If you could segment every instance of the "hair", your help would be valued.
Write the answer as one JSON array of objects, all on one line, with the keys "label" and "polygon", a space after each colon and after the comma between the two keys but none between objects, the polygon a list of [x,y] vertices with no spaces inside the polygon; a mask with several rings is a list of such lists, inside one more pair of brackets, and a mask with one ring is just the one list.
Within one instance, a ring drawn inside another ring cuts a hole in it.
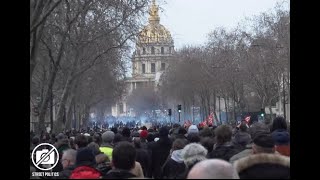
[{"label": "hair", "polygon": [[249,132],[251,136],[252,140],[259,134],[262,133],[266,132],[268,133],[270,132],[270,128],[265,124],[261,122],[255,122],[257,123],[253,123],[249,129]]},{"label": "hair", "polygon": [[88,144],[92,142],[93,142],[93,137],[91,136],[87,136],[87,138]]},{"label": "hair", "polygon": [[247,132],[248,127],[247,126],[246,122],[243,121],[243,123],[242,121],[239,127],[239,130],[242,132]]},{"label": "hair", "polygon": [[146,126],[142,126],[141,129],[142,130],[147,130],[147,127]]},{"label": "hair", "polygon": [[100,152],[99,145],[97,143],[93,142],[92,142],[88,144],[87,147],[92,150],[94,155],[96,155],[100,154],[101,150]]},{"label": "hair", "polygon": [[190,168],[195,164],[198,162],[206,159],[207,152],[208,152],[206,148],[199,144],[195,143],[190,143],[183,148],[182,153],[182,157],[186,166],[189,168]]},{"label": "hair", "polygon": [[272,148],[270,147],[271,148],[267,147],[262,147],[258,145],[254,144],[253,144],[252,148],[255,153],[275,153],[275,149],[273,146]]},{"label": "hair", "polygon": [[68,149],[64,151],[63,150],[63,155],[62,156],[67,158],[69,160],[74,164],[76,163],[76,159],[77,151],[73,149]]},{"label": "hair", "polygon": [[85,147],[88,145],[88,140],[86,136],[82,134],[80,134],[76,136],[74,143],[79,146],[78,147],[78,148]]},{"label": "hair", "polygon": [[135,148],[141,148],[141,141],[140,137],[134,137],[133,142]]},{"label": "hair", "polygon": [[113,150],[112,155],[112,161],[115,168],[119,169],[130,170],[135,166],[136,152],[135,147],[134,149],[133,145],[128,142],[124,141],[122,141],[117,144]]},{"label": "hair", "polygon": [[191,133],[187,135],[187,140],[191,143],[196,143],[200,142],[200,135],[199,137],[198,133]]},{"label": "hair", "polygon": [[173,142],[172,147],[173,150],[178,150],[182,149],[188,144],[187,140],[183,139],[179,139],[181,138],[177,139]]},{"label": "hair", "polygon": [[217,144],[223,144],[223,143],[231,141],[232,135],[232,130],[230,126],[228,125],[222,125],[218,127],[215,130],[215,134],[217,142]]},{"label": "hair", "polygon": [[212,130],[211,132],[210,128],[206,127],[202,129],[199,133],[200,136],[203,137],[212,137],[213,135]]},{"label": "hair", "polygon": [[100,145],[102,141],[101,134],[99,133],[95,133],[93,136],[93,142],[98,143],[96,144]]},{"label": "hair", "polygon": [[283,117],[279,116],[280,117],[276,117],[273,121],[271,128],[271,130],[272,132],[278,129],[283,129],[287,130],[287,123],[285,119]]},{"label": "hair", "polygon": [[213,147],[215,142],[213,138],[207,137],[203,137],[205,138],[202,138],[200,142],[202,146],[203,146],[209,151],[207,152],[211,152],[213,149]]},{"label": "hair", "polygon": [[34,136],[32,139],[32,144],[34,145],[38,145],[40,142],[40,138],[38,136]]},{"label": "hair", "polygon": [[111,130],[112,132],[113,130],[114,134],[117,134],[118,133],[118,129],[116,127],[112,127]]},{"label": "hair", "polygon": [[125,137],[130,137],[130,135],[131,133],[129,128],[128,127],[124,127],[122,131],[122,136]]},{"label": "hair", "polygon": [[147,137],[147,141],[150,142],[154,141],[154,134],[150,133],[148,133]]},{"label": "hair", "polygon": [[121,141],[122,139],[122,135],[119,133],[118,133],[114,135],[113,144],[115,144]]},{"label": "hair", "polygon": [[236,170],[233,166],[233,165],[228,162],[224,160],[216,159],[207,159],[209,160],[204,160],[198,163],[192,168],[188,174],[188,179],[196,179],[194,178],[201,179],[239,179],[239,176]]}]

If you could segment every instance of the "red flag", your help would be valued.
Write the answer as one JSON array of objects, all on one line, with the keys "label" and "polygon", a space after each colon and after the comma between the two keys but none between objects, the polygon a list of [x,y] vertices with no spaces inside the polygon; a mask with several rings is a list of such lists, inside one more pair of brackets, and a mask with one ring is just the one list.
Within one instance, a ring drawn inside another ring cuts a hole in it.
[{"label": "red flag", "polygon": [[245,119],[246,123],[248,124],[251,118],[251,116],[247,116]]}]

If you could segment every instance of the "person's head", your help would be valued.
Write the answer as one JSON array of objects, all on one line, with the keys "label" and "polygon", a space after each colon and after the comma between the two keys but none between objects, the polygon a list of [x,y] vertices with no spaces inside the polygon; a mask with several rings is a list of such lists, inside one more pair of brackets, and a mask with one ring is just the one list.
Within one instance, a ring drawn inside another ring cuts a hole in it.
[{"label": "person's head", "polygon": [[122,137],[123,136],[119,133],[118,133],[116,134],[115,135],[113,140],[113,144],[115,144],[121,141]]},{"label": "person's head", "polygon": [[111,143],[114,139],[115,135],[113,131],[107,131],[103,133],[102,136],[102,142],[105,143]]},{"label": "person's head", "polygon": [[212,130],[211,132],[210,128],[206,127],[202,129],[199,133],[200,136],[203,137],[212,137]]},{"label": "person's head", "polygon": [[159,137],[162,138],[168,137],[169,131],[167,127],[161,127],[159,130]]},{"label": "person's head", "polygon": [[242,121],[239,127],[239,130],[242,132],[247,132],[248,127],[245,121]]},{"label": "person's head", "polygon": [[77,135],[74,142],[75,144],[76,149],[83,148],[81,147],[86,147],[88,143],[88,140],[86,136],[82,134],[78,134],[80,135]]},{"label": "person's head", "polygon": [[206,148],[199,144],[195,143],[190,143],[183,148],[182,153],[182,157],[186,166],[190,169],[196,163],[206,159],[207,152],[208,152]]},{"label": "person's head", "polygon": [[77,151],[73,149],[68,149],[64,151],[62,156],[61,161],[63,168],[64,169],[70,166],[75,164],[76,163],[76,159]]},{"label": "person's head", "polygon": [[265,124],[261,122],[255,122],[257,123],[253,123],[249,129],[249,131],[248,131],[251,136],[252,139],[254,139],[258,134],[263,133],[268,133],[270,132],[270,128]]},{"label": "person's head", "polygon": [[285,119],[283,117],[279,116],[280,117],[276,117],[273,121],[272,124],[271,131],[274,131],[278,129],[282,129],[287,130],[287,123]]},{"label": "person's head", "polygon": [[228,125],[222,125],[218,127],[215,130],[215,135],[217,143],[217,144],[221,144],[231,141],[232,134],[232,130],[230,126]]},{"label": "person's head", "polygon": [[152,133],[148,133],[147,140],[149,142],[155,141],[154,140],[154,135]]},{"label": "person's head", "polygon": [[122,141],[118,143],[113,150],[112,155],[112,166],[113,166],[117,169],[130,170],[135,167],[136,151],[132,144],[126,141]]},{"label": "person's head", "polygon": [[223,160],[217,159],[207,159],[209,160],[204,160],[194,165],[194,166],[190,171],[188,174],[187,179],[239,179],[239,176],[237,172],[233,166],[228,162]]},{"label": "person's head", "polygon": [[97,143],[93,142],[92,142],[90,143],[89,143],[87,147],[92,150],[92,151],[94,155],[98,155],[100,152],[99,145]]},{"label": "person's head", "polygon": [[135,148],[141,148],[141,139],[139,137],[135,137],[134,139],[133,137],[133,143]]},{"label": "person's head", "polygon": [[254,138],[252,147],[253,151],[254,154],[261,153],[274,153],[275,151],[275,144],[271,134],[269,133],[260,133]]},{"label": "person's head", "polygon": [[187,134],[187,130],[183,127],[179,127],[178,129],[178,133],[179,135],[183,135]]},{"label": "person's head", "polygon": [[118,133],[118,129],[116,127],[112,127],[111,129],[112,133],[113,131],[115,135],[116,134]]},{"label": "person's head", "polygon": [[187,140],[183,139],[177,139],[173,142],[172,147],[173,152],[174,150],[178,150],[182,149],[188,144]]},{"label": "person's head", "polygon": [[187,133],[189,134],[194,133],[198,134],[199,132],[199,130],[196,125],[192,125],[190,126],[189,127]]},{"label": "person's head", "polygon": [[142,130],[147,130],[147,127],[146,126],[142,126],[141,129]]},{"label": "person's head", "polygon": [[187,140],[191,143],[196,143],[200,142],[200,135],[199,137],[198,133],[188,133],[187,138]]},{"label": "person's head", "polygon": [[148,135],[148,131],[147,130],[143,130],[141,131],[139,137],[140,135],[140,138],[146,139]]},{"label": "person's head", "polygon": [[98,143],[96,144],[101,145],[102,140],[101,135],[100,133],[95,133],[93,136],[93,142]]},{"label": "person's head", "polygon": [[200,144],[205,147],[208,151],[209,152],[211,152],[213,149],[214,143],[214,139],[209,137],[205,137],[201,139]]},{"label": "person's head", "polygon": [[40,138],[38,136],[34,136],[32,139],[32,144],[36,146],[37,145],[40,143]]},{"label": "person's head", "polygon": [[83,148],[77,150],[76,159],[76,166],[94,166],[96,165],[96,161],[95,156],[92,150],[93,149],[91,149],[87,147]]},{"label": "person's head", "polygon": [[124,127],[122,131],[122,136],[124,137],[128,137],[126,138],[130,137],[130,135],[131,133],[129,128],[128,127]]}]

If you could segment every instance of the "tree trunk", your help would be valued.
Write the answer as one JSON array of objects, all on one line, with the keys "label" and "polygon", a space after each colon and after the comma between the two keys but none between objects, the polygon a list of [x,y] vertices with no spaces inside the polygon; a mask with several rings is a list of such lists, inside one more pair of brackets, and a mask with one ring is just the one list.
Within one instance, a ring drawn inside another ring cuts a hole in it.
[{"label": "tree trunk", "polygon": [[40,112],[39,117],[39,124],[38,131],[40,132],[43,130],[45,130],[45,124],[44,126],[46,112],[48,107],[48,105],[50,98],[50,92],[53,87],[56,76],[58,71],[58,67],[62,58],[64,47],[65,46],[66,34],[64,34],[61,45],[59,49],[57,59],[53,68],[53,70],[50,74],[48,86],[44,95],[44,99],[41,104]]},{"label": "tree trunk", "polygon": [[226,122],[229,123],[228,112],[228,104],[227,106],[228,102],[226,101],[228,101],[226,96],[224,96],[225,109],[226,113],[225,111],[226,117]]}]

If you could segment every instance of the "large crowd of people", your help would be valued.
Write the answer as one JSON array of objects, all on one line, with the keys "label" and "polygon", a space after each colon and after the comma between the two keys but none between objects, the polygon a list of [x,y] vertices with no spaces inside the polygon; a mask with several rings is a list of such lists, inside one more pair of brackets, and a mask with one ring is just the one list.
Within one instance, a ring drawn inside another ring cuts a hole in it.
[{"label": "large crowd of people", "polygon": [[[59,151],[59,163],[50,171],[59,172],[59,176],[53,178],[66,179],[90,178],[115,179],[137,178],[172,179],[218,179],[275,178],[290,178],[290,133],[285,119],[277,116],[270,125],[259,122],[255,122],[249,125],[244,121],[234,127],[225,124],[217,126],[201,127],[194,125],[184,127],[177,124],[149,127],[118,127],[102,130],[95,129],[78,131],[74,130],[67,131],[56,134],[42,133],[38,136],[30,132],[30,154],[39,143],[50,143]],[[32,172],[39,171],[30,160],[30,178],[40,178],[32,176]]]}]

